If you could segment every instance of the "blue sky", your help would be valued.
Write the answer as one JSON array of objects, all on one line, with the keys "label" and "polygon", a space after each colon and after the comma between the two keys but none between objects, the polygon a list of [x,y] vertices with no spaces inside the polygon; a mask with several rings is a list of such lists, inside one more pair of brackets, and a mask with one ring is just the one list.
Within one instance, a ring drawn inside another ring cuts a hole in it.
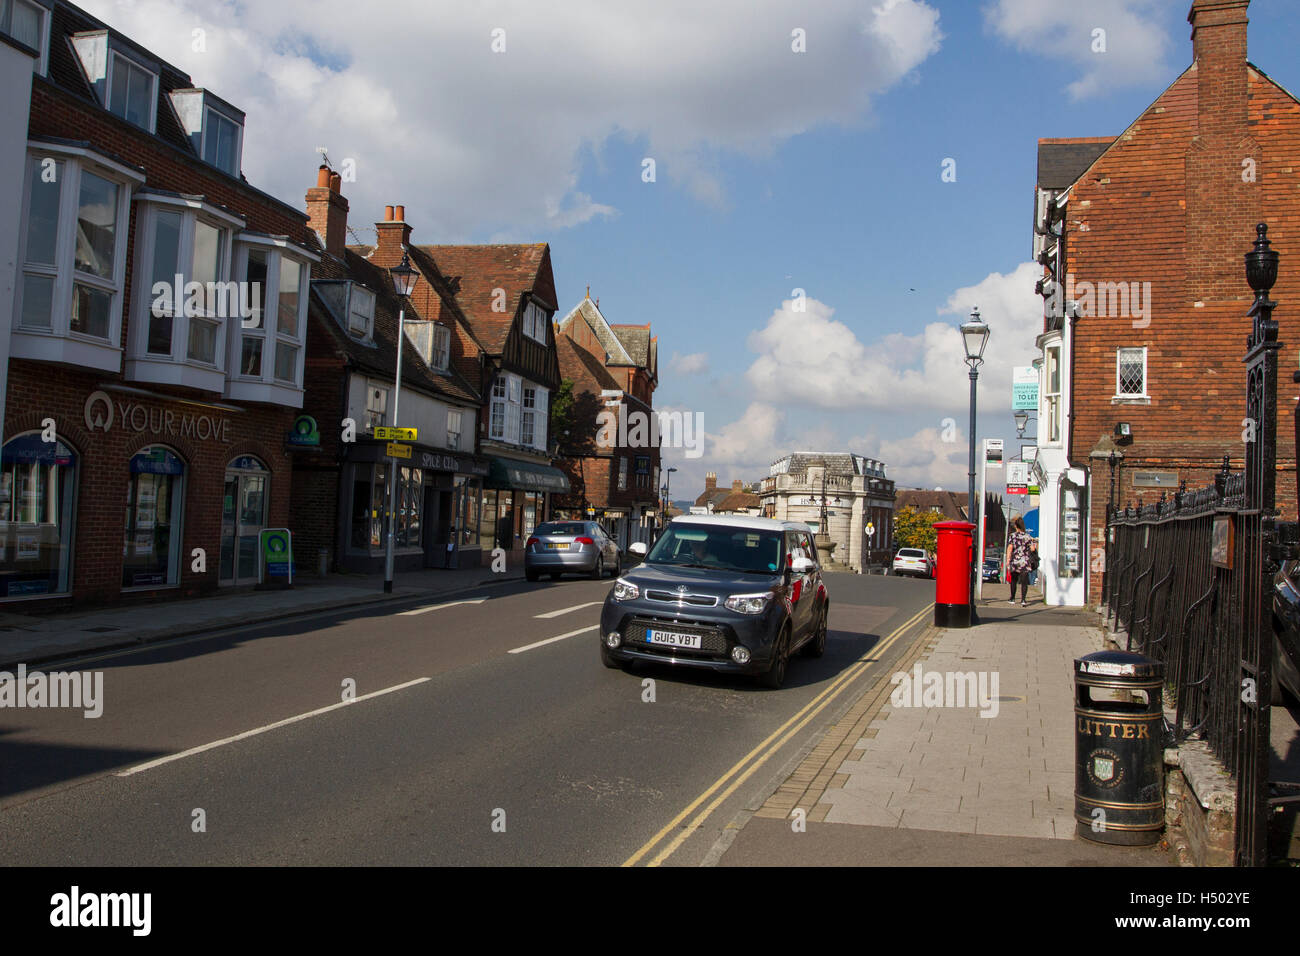
[{"label": "blue sky", "polygon": [[[355,159],[351,223],[362,242],[385,202],[404,202],[416,241],[549,241],[563,315],[589,285],[613,323],[651,323],[660,343],[659,406],[704,412],[707,441],[701,459],[668,449],[676,493],[695,495],[707,470],[752,482],[785,451],[822,447],[883,459],[901,485],[964,488],[967,406],[956,324],[977,304],[993,330],[981,393],[980,435],[1010,438],[1009,368],[1033,358],[1033,334],[1042,317],[1028,265],[1037,138],[1119,134],[1191,62],[1189,0],[815,0],[722,0],[706,5],[674,0],[642,6],[575,0],[550,7],[511,0],[457,4],[384,0],[359,8],[342,0],[289,0],[261,6],[179,0],[84,0],[84,6],[249,113],[243,167],[250,181],[298,206],[314,177],[318,145],[336,162]],[[1294,43],[1300,32],[1300,3],[1258,0],[1251,5],[1250,59],[1288,89],[1300,90]],[[805,29],[806,52],[792,52],[790,31]],[[946,418],[957,423],[956,442],[939,441]],[[806,312],[789,305],[794,288],[806,290]],[[656,182],[641,181],[646,157],[656,160]],[[956,182],[941,182],[941,163],[956,162]],[[504,29],[505,50],[492,49],[491,32]],[[207,32],[202,51],[190,41],[196,26]],[[1105,30],[1106,51],[1093,51],[1098,29]]]}]

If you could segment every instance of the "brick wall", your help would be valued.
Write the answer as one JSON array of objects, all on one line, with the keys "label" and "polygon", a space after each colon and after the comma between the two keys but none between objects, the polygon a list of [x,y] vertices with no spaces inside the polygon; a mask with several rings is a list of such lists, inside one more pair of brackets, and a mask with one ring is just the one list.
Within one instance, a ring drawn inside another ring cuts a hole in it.
[{"label": "brick wall", "polygon": [[[1300,340],[1300,275],[1300,104],[1260,73],[1244,65],[1244,22],[1198,28],[1198,60],[1118,140],[1073,188],[1067,208],[1065,270],[1076,282],[1150,282],[1149,314],[1098,314],[1081,316],[1074,324],[1072,461],[1087,464],[1090,451],[1122,421],[1130,423],[1135,440],[1126,449],[1119,501],[1153,500],[1152,490],[1131,488],[1135,468],[1176,469],[1192,488],[1207,484],[1227,453],[1238,470],[1244,458],[1245,374],[1243,361],[1252,293],[1246,283],[1242,256],[1251,248],[1255,222],[1268,222],[1270,237],[1282,258],[1275,292],[1283,346],[1279,356],[1278,504],[1284,516],[1295,516],[1294,386],[1290,381]],[[1147,402],[1115,402],[1117,348],[1143,346],[1148,348]],[[1092,545],[1101,545],[1109,474],[1105,463],[1092,467]],[[1092,575],[1089,600],[1100,598],[1100,575]]]}]

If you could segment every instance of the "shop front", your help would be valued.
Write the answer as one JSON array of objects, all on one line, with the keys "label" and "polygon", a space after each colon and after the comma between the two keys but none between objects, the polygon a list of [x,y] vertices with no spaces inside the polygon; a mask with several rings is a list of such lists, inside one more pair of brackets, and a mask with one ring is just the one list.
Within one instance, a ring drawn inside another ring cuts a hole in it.
[{"label": "shop front", "polygon": [[481,563],[491,563],[492,550],[503,548],[511,565],[522,560],[523,548],[537,526],[548,519],[550,495],[568,493],[570,486],[567,478],[560,469],[534,462],[493,456],[490,460],[490,471],[484,482],[477,535],[481,550]]},{"label": "shop front", "polygon": [[478,538],[464,531],[477,521],[482,484],[490,469],[487,460],[470,454],[448,452],[411,443],[409,459],[390,459],[386,454],[386,443],[365,441],[349,447],[340,485],[340,564],[344,570],[366,573],[381,571],[385,560],[390,469],[395,471],[396,521],[394,525],[394,556],[396,570],[474,566],[479,563]]},{"label": "shop front", "polygon": [[284,526],[287,518],[289,462],[282,449],[264,437],[286,432],[293,415],[285,408],[197,401],[143,389],[89,381],[71,371],[18,362],[11,369],[11,389],[30,392],[38,383],[46,399],[38,412],[11,402],[0,457],[0,601],[56,600],[93,604],[208,593],[222,586],[250,584],[257,580],[257,535],[264,526]]}]

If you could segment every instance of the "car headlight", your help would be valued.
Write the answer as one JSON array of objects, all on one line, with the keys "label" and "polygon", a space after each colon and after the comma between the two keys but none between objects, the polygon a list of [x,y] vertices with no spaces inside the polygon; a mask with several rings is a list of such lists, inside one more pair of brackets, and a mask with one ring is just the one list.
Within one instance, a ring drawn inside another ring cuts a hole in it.
[{"label": "car headlight", "polygon": [[632,600],[638,598],[640,593],[638,586],[625,579],[621,578],[616,581],[612,594],[615,600],[620,601]]},{"label": "car headlight", "polygon": [[754,615],[762,613],[771,598],[770,592],[736,595],[728,597],[725,602],[725,607],[738,613]]}]

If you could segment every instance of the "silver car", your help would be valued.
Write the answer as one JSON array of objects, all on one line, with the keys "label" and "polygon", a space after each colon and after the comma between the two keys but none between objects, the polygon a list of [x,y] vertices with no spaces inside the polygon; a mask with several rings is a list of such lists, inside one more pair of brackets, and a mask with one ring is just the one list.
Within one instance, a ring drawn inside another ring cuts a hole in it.
[{"label": "silver car", "polygon": [[525,575],[528,581],[537,581],[542,573],[548,573],[552,579],[558,579],[562,573],[581,573],[598,580],[607,573],[616,578],[621,572],[621,550],[596,521],[569,521],[551,521],[539,525],[528,539],[525,548]]}]

